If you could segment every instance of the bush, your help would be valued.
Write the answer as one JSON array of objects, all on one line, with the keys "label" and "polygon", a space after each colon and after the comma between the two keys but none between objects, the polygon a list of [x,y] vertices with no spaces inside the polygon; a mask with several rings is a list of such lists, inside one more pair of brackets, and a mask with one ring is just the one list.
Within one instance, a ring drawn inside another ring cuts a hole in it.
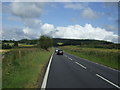
[{"label": "bush", "polygon": [[16,40],[14,43],[14,46],[18,46],[18,42]]},{"label": "bush", "polygon": [[2,49],[11,49],[13,47],[8,44],[6,44],[2,43]]},{"label": "bush", "polygon": [[48,48],[52,46],[52,38],[48,36],[43,36],[45,35],[41,36],[39,40],[38,41],[38,46],[39,46],[43,49],[48,50]]}]

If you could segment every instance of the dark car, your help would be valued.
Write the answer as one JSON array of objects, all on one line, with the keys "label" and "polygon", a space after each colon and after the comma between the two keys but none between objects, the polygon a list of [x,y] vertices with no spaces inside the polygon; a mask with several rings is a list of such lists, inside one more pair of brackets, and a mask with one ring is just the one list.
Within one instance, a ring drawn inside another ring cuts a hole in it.
[{"label": "dark car", "polygon": [[57,55],[63,55],[63,50],[58,50],[57,53]]}]

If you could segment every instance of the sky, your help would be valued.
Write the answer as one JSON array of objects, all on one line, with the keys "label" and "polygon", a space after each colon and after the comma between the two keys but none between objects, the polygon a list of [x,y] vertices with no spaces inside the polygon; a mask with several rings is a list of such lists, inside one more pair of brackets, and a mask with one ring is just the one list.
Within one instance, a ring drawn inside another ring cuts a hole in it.
[{"label": "sky", "polygon": [[2,31],[0,31],[0,35],[2,35],[2,39],[5,40],[11,40],[30,39],[37,39],[42,35],[46,35],[50,36],[54,38],[60,38],[79,39],[88,39],[103,40],[118,43],[118,38],[120,38],[118,34],[118,3],[116,2],[2,2],[2,6],[0,3],[0,5],[2,8]]}]

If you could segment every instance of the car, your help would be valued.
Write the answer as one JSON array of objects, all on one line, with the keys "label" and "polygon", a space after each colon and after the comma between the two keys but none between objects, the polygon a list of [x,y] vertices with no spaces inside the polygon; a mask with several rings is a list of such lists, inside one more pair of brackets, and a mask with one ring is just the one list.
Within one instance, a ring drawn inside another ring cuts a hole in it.
[{"label": "car", "polygon": [[56,49],[55,52],[56,54],[58,51],[58,49]]},{"label": "car", "polygon": [[63,50],[58,50],[56,54],[59,55],[63,55]]}]

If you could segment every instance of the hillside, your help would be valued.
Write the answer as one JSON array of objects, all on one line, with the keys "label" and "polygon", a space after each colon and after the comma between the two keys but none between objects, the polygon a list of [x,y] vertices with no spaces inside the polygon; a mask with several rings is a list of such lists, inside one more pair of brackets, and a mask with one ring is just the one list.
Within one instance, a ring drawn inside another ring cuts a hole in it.
[{"label": "hillside", "polygon": [[[69,39],[57,38],[53,38],[53,45],[54,47],[59,46],[75,45],[80,45],[82,47],[86,47],[93,48],[91,47],[96,48],[103,48],[114,49],[112,48],[116,49],[119,49],[120,48],[120,44],[116,44],[114,43],[101,40],[97,40],[83,39]],[[31,40],[25,39],[23,39],[16,42],[19,42],[17,43],[29,45],[33,45],[37,44],[38,40],[37,39]],[[13,43],[17,41],[12,40],[4,40],[1,42],[6,43]]]}]

